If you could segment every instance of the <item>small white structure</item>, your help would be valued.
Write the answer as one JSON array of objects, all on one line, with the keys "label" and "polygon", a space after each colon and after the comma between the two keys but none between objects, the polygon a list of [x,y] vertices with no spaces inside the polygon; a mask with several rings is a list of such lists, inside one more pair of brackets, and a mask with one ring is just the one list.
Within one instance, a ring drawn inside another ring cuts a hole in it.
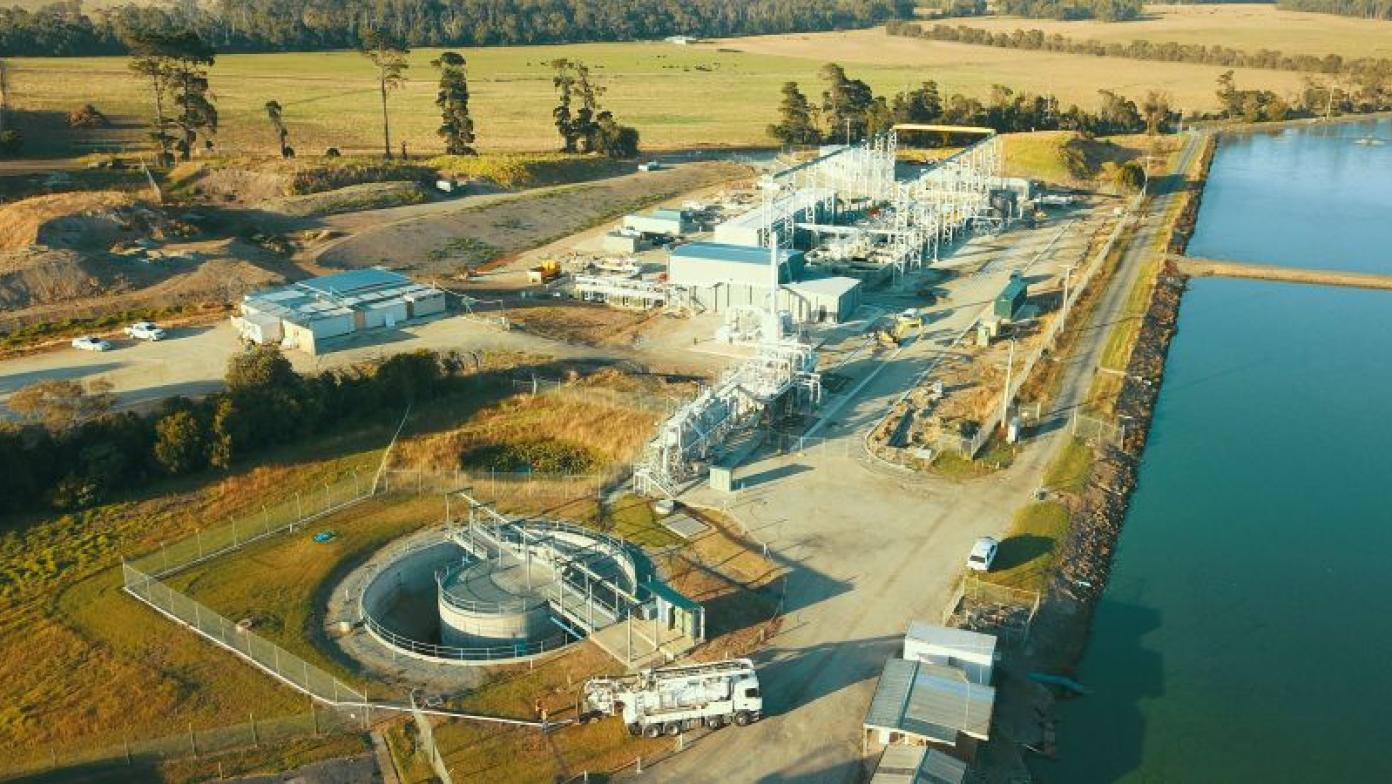
[{"label": "small white structure", "polygon": [[973,683],[987,686],[992,682],[993,669],[997,656],[997,638],[993,635],[916,621],[911,623],[904,641],[903,659],[913,660],[956,667],[962,670]]},{"label": "small white structure", "polygon": [[625,216],[623,220],[623,230],[641,235],[679,237],[696,232],[696,227],[689,212],[680,209],[660,208],[646,214],[638,213]]}]

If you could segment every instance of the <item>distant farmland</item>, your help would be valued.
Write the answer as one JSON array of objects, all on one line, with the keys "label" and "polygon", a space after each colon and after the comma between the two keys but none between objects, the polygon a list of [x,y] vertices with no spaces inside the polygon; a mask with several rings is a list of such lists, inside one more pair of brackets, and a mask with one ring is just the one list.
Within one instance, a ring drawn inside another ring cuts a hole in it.
[{"label": "distant farmland", "polygon": [[[483,150],[541,150],[558,144],[550,116],[554,100],[547,61],[564,56],[589,62],[609,86],[605,101],[623,122],[637,126],[648,149],[770,144],[763,128],[774,119],[781,83],[797,79],[814,98],[820,90],[816,72],[826,61],[840,61],[880,92],[892,93],[931,77],[945,89],[985,97],[994,83],[1031,91],[1054,91],[1063,102],[1095,108],[1098,88],[1114,89],[1138,100],[1151,88],[1171,91],[1181,108],[1214,109],[1214,81],[1222,68],[1025,52],[890,37],[878,30],[737,39],[689,47],[655,43],[620,43],[462,50],[469,60],[474,114]],[[365,150],[380,148],[380,115],[370,66],[354,52],[223,55],[211,75],[221,115],[220,143],[226,151],[270,151],[275,140],[261,108],[269,98],[283,104],[293,146],[305,154],[320,154],[327,146]],[[147,91],[127,70],[125,58],[9,59],[12,102],[18,108],[50,113],[49,120],[88,101],[126,122],[141,123],[149,113]],[[439,50],[413,52],[408,87],[391,95],[394,140],[405,139],[413,152],[437,152],[434,70],[428,66]],[[1300,81],[1297,74],[1247,70],[1239,75],[1239,84],[1293,91]],[[133,128],[127,138],[140,138]]]}]

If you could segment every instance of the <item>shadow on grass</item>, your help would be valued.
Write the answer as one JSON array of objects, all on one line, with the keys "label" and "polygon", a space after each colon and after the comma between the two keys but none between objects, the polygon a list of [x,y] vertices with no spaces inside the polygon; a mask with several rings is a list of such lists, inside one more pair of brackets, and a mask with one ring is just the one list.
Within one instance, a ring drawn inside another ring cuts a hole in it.
[{"label": "shadow on grass", "polygon": [[135,757],[129,765],[125,760],[120,760],[56,767],[42,772],[4,779],[13,784],[120,784],[130,782],[163,781],[159,767],[154,761]]},{"label": "shadow on grass", "polygon": [[996,560],[993,565],[993,570],[1003,571],[1020,568],[1039,558],[1052,552],[1056,542],[1050,538],[1031,534],[1022,534],[1004,539],[1000,544]]}]

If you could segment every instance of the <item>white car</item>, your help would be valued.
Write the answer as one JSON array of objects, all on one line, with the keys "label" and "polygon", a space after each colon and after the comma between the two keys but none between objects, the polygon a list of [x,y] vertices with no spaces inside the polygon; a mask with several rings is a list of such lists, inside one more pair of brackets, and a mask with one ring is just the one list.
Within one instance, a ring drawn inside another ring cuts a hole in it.
[{"label": "white car", "polygon": [[93,336],[81,336],[73,340],[71,344],[73,348],[90,351],[106,351],[111,348],[111,344],[106,340]]},{"label": "white car", "polygon": [[124,331],[127,336],[133,339],[151,341],[158,341],[163,339],[166,335],[165,329],[158,327],[155,323],[148,321],[141,321],[126,327]]},{"label": "white car", "polygon": [[990,570],[998,552],[999,543],[994,537],[982,537],[976,541],[967,560],[967,568],[973,571],[986,572]]}]

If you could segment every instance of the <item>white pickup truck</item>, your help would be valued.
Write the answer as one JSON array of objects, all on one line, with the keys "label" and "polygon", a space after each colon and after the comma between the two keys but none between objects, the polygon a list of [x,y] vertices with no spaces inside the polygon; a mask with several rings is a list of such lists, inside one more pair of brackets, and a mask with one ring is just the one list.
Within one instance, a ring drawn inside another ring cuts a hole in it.
[{"label": "white pickup truck", "polygon": [[151,321],[140,321],[126,327],[124,330],[125,335],[130,338],[140,340],[150,341],[150,342],[162,340],[166,335],[166,331]]}]

